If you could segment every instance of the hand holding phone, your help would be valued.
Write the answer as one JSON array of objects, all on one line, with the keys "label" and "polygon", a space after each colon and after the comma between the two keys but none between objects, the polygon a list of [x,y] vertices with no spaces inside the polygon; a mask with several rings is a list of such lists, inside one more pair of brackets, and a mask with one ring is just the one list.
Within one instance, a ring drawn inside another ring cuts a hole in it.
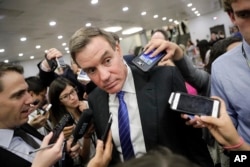
[{"label": "hand holding phone", "polygon": [[91,81],[86,72],[85,72],[81,69],[77,77],[78,80],[81,81],[82,81],[86,84],[90,82]]},{"label": "hand holding phone", "polygon": [[143,53],[135,57],[132,61],[132,63],[140,69],[145,72],[147,72],[156,65],[157,65],[157,64],[162,58],[163,57],[167,54],[166,53],[165,51],[161,52],[157,55],[153,57],[151,57],[151,56],[154,51],[153,49],[151,52],[147,53],[147,54],[143,52]]},{"label": "hand holding phone", "polygon": [[176,111],[177,111],[191,115],[205,115],[214,117],[218,117],[219,115],[220,104],[219,100],[214,99],[202,96],[195,95],[191,95],[186,93],[178,92],[173,92],[169,98],[170,108]]},{"label": "hand holding phone", "polygon": [[105,143],[107,139],[108,134],[112,123],[112,114],[110,114],[107,125],[106,125],[103,135],[102,134],[101,140]]}]

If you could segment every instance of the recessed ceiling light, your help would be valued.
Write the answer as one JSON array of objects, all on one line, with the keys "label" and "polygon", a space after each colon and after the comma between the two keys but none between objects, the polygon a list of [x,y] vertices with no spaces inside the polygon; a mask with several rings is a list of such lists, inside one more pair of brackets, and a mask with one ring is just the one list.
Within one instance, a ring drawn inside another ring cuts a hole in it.
[{"label": "recessed ceiling light", "polygon": [[68,50],[70,49],[67,47],[65,47],[66,52]]},{"label": "recessed ceiling light", "polygon": [[43,51],[46,53],[49,51],[47,50]]},{"label": "recessed ceiling light", "polygon": [[213,16],[213,20],[217,20],[217,19],[216,15],[214,18]]},{"label": "recessed ceiling light", "polygon": [[200,12],[198,11],[193,12],[196,14]]},{"label": "recessed ceiling light", "polygon": [[70,53],[70,51],[68,50],[65,52]]},{"label": "recessed ceiling light", "polygon": [[22,37],[21,36],[20,41],[22,41],[22,42],[27,40],[27,38],[26,37]]},{"label": "recessed ceiling light", "polygon": [[179,23],[176,19],[174,22],[177,26]]},{"label": "recessed ceiling light", "polygon": [[85,26],[87,27],[89,27],[93,24],[89,23],[86,23]]},{"label": "recessed ceiling light", "polygon": [[158,15],[154,15],[153,18],[158,18]]},{"label": "recessed ceiling light", "polygon": [[169,19],[169,22],[173,22],[173,19]]},{"label": "recessed ceiling light", "polygon": [[121,34],[125,35],[129,35],[135,33],[136,33],[143,30],[143,28],[141,27],[132,27],[134,28],[130,28],[121,32],[123,33]]},{"label": "recessed ceiling light", "polygon": [[167,18],[168,17],[163,17],[162,19],[164,22]]},{"label": "recessed ceiling light", "polygon": [[68,44],[66,43],[62,43],[62,46],[66,46]]},{"label": "recessed ceiling light", "polygon": [[21,57],[23,56],[23,53],[19,53],[18,56]]},{"label": "recessed ceiling light", "polygon": [[97,4],[98,2],[98,0],[91,0],[91,4]]},{"label": "recessed ceiling light", "polygon": [[34,56],[30,56],[30,59],[34,59]]},{"label": "recessed ceiling light", "polygon": [[120,42],[123,38],[121,37],[119,38]]},{"label": "recessed ceiling light", "polygon": [[197,9],[195,8],[190,9],[193,11],[194,11]]},{"label": "recessed ceiling light", "polygon": [[191,7],[192,5],[192,3],[190,3],[186,5],[188,6],[186,7]]},{"label": "recessed ceiling light", "polygon": [[36,45],[36,49],[40,49],[42,47],[40,45]]},{"label": "recessed ceiling light", "polygon": [[8,63],[10,61],[6,59],[5,61],[4,59],[4,63]]},{"label": "recessed ceiling light", "polygon": [[140,14],[143,16],[147,14],[147,13],[148,12],[144,11]]},{"label": "recessed ceiling light", "polygon": [[49,24],[51,26],[55,26],[56,24],[56,22],[54,21],[50,21]]},{"label": "recessed ceiling light", "polygon": [[64,37],[61,35],[60,35],[56,38],[61,39]]},{"label": "recessed ceiling light", "polygon": [[6,52],[5,51],[5,49],[0,49],[0,53]]},{"label": "recessed ceiling light", "polygon": [[115,27],[107,27],[103,29],[108,32],[113,32],[114,33],[119,31],[122,30],[122,27],[118,26],[113,26]]},{"label": "recessed ceiling light", "polygon": [[123,7],[122,11],[123,10],[124,11],[128,11],[129,8],[127,7]]},{"label": "recessed ceiling light", "polygon": [[199,14],[195,14],[198,16],[200,16],[200,13],[197,13]]}]

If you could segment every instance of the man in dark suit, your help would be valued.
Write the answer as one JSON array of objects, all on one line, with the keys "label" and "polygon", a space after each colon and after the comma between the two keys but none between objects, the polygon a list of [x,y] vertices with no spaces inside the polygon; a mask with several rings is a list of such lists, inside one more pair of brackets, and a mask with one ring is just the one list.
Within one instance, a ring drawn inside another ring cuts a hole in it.
[{"label": "man in dark suit", "polygon": [[[36,158],[36,153],[29,154],[30,151],[33,151],[41,146],[44,147],[48,145],[50,140],[52,136],[52,133],[45,137],[42,143],[43,136],[27,123],[28,119],[28,115],[34,110],[33,105],[33,101],[31,96],[28,92],[28,86],[24,79],[22,74],[24,69],[20,66],[7,63],[0,62],[0,110],[1,108],[0,115],[0,162],[1,166],[18,166],[23,167],[30,166],[34,167],[39,166],[51,166],[57,162],[62,155],[62,146],[64,138],[62,133],[59,137],[55,145],[51,148],[41,151],[40,150]],[[72,151],[72,157],[77,156],[79,149],[78,143],[77,145],[67,150]]]},{"label": "man in dark suit", "polygon": [[[146,153],[150,150],[160,145],[168,147],[174,152],[182,155],[194,162],[204,167],[212,167],[213,163],[206,146],[201,137],[201,131],[185,125],[185,121],[181,119],[180,114],[170,109],[168,102],[171,92],[176,91],[186,92],[183,78],[175,67],[156,67],[146,73],[141,71],[132,65],[127,65],[123,60],[120,46],[115,41],[113,37],[108,33],[98,28],[91,27],[87,28],[82,28],[75,32],[70,41],[70,50],[73,60],[87,73],[90,78],[98,87],[89,95],[89,107],[93,110],[95,127],[98,138],[104,133],[110,112],[112,114],[113,122],[111,128],[112,136],[114,144],[112,163],[117,163],[134,157],[138,157]],[[126,110],[126,118],[120,116],[121,110]],[[183,54],[180,48],[170,53]],[[124,93],[124,103],[119,97],[121,93]],[[125,139],[123,135],[127,130]],[[128,124],[128,128],[124,126],[124,124]],[[124,140],[126,142],[124,147]]]}]

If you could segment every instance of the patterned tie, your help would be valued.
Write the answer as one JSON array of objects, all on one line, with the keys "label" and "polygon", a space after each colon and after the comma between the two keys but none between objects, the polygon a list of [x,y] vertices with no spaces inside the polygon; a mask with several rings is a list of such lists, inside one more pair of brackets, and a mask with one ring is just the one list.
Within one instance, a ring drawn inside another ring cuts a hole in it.
[{"label": "patterned tie", "polygon": [[35,149],[41,148],[40,147],[40,145],[30,136],[23,130],[19,128],[18,128],[14,130],[14,136],[17,136],[22,138],[23,140],[24,141],[29,145],[33,147]]},{"label": "patterned tie", "polygon": [[117,93],[117,96],[119,100],[118,117],[119,134],[122,150],[124,161],[128,160],[131,158],[135,157],[134,151],[132,145],[131,139],[130,137],[130,133],[129,120],[127,107],[123,97],[124,97],[124,93],[123,91],[119,91],[121,92]]}]

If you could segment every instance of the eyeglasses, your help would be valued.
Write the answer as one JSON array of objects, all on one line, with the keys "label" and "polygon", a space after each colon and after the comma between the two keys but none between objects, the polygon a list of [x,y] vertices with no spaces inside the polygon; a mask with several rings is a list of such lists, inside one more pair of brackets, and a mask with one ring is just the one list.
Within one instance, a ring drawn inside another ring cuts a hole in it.
[{"label": "eyeglasses", "polygon": [[70,100],[70,95],[75,96],[77,95],[77,91],[78,92],[76,88],[74,89],[72,89],[69,93],[65,94],[58,98],[61,100],[65,100],[63,101]]}]

